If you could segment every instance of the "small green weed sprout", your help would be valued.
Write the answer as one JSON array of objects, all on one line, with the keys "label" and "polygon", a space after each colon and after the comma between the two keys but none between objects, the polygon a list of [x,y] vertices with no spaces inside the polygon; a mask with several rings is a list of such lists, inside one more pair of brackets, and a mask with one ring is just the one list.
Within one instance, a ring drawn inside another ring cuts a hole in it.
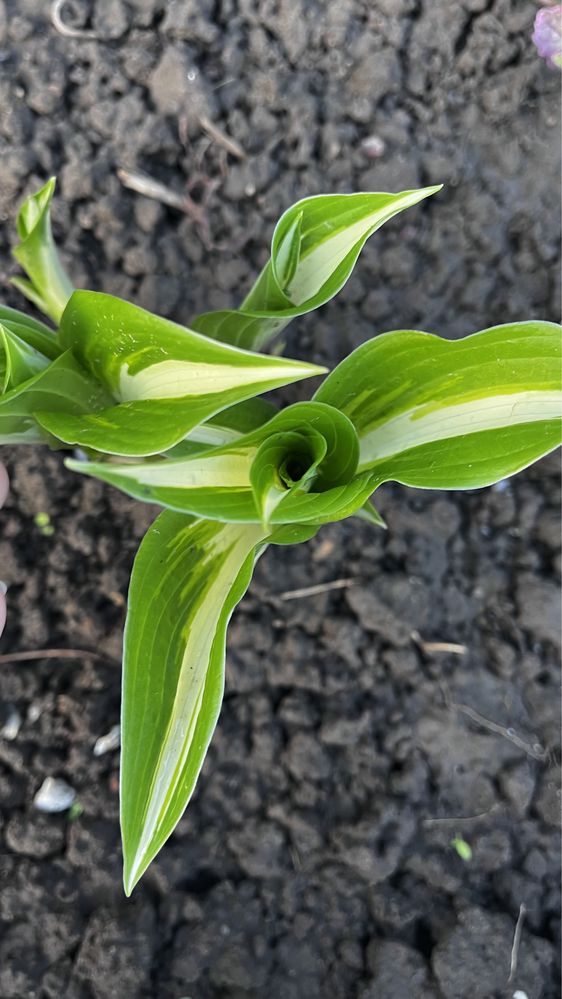
[{"label": "small green weed sprout", "polygon": [[461,836],[455,836],[451,841],[451,846],[454,848],[461,860],[465,862],[470,862],[472,858],[472,850],[469,844]]},{"label": "small green weed sprout", "polygon": [[38,512],[34,517],[34,522],[43,536],[48,537],[52,536],[54,533],[54,528],[51,522],[49,514],[45,512]]}]

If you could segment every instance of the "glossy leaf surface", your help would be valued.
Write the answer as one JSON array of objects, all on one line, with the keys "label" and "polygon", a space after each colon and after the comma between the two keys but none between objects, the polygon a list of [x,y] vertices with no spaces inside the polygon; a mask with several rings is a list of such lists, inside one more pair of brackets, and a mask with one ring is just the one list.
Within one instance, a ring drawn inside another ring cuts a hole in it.
[{"label": "glossy leaf surface", "polygon": [[16,220],[19,242],[13,250],[13,255],[28,275],[28,279],[17,277],[12,279],[12,283],[39,309],[58,323],[68,300],[74,290],[71,282],[60,260],[53,238],[50,217],[50,207],[56,184],[55,178],[51,178],[39,191],[26,199],[20,209]]},{"label": "glossy leaf surface", "polygon": [[560,358],[561,330],[556,324],[534,321],[495,327],[457,341],[447,341],[431,334],[414,331],[397,331],[382,335],[361,346],[330,374],[314,397],[346,412],[354,425],[360,441],[359,471],[372,470],[374,484],[389,478],[413,486],[450,489],[474,488],[491,484],[527,466],[560,444],[562,403]]},{"label": "glossy leaf surface", "polygon": [[229,406],[275,388],[325,371],[316,365],[252,353],[213,341],[112,296],[91,292],[75,292],[61,320],[60,340],[120,403],[101,413],[84,419],[40,414],[42,425],[62,440],[111,454],[134,456],[156,454],[175,445],[197,426]]},{"label": "glossy leaf surface", "polygon": [[263,522],[269,524],[323,522],[347,516],[363,503],[369,494],[370,474],[355,475],[360,446],[351,422],[332,407],[313,403],[301,403],[287,408],[254,432],[239,439],[232,444],[179,458],[132,463],[67,461],[68,467],[111,483],[137,498],[204,517],[231,522]]},{"label": "glossy leaf surface", "polygon": [[13,329],[0,322],[0,395],[31,378],[49,364],[49,360],[42,354],[19,337]]},{"label": "glossy leaf surface", "polygon": [[225,633],[229,617],[250,582],[256,548],[264,539],[260,526],[224,525],[166,511],[159,516],[143,540],[133,567],[125,634],[122,713],[121,823],[125,866],[124,878],[127,895],[175,827],[193,792],[220,711],[224,686]]},{"label": "glossy leaf surface", "polygon": [[19,311],[0,304],[0,322],[5,328],[10,330],[32,347],[53,360],[62,353],[55,336],[55,332],[46,325]]},{"label": "glossy leaf surface", "polygon": [[345,284],[367,239],[392,217],[440,190],[440,185],[396,194],[372,193],[321,195],[301,200],[284,213],[274,231],[270,259],[254,286],[238,310],[228,310],[206,313],[193,320],[192,327],[210,337],[249,349],[260,349],[293,319],[326,304]]},{"label": "glossy leaf surface", "polygon": [[0,397],[0,443],[55,443],[41,428],[36,415],[39,410],[48,409],[51,413],[72,414],[88,413],[102,408],[107,402],[107,395],[99,384],[85,371],[68,351],[55,360],[33,377],[21,383]]}]

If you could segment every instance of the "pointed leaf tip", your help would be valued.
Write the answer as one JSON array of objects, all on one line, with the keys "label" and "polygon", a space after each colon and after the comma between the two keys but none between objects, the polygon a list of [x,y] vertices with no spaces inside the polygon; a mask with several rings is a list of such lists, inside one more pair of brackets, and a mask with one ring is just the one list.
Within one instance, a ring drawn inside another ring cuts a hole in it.
[{"label": "pointed leaf tip", "polygon": [[292,319],[326,304],[345,284],[365,243],[380,227],[402,211],[439,192],[443,185],[433,185],[425,188],[394,193],[382,192],[366,192],[332,195],[319,195],[298,201],[282,215],[274,230],[270,259],[238,310],[223,310],[199,315],[192,323],[193,328],[215,339],[250,349],[261,349],[274,336],[280,333]]},{"label": "pointed leaf tip", "polygon": [[265,539],[260,525],[234,525],[212,522],[166,511],[159,516],[143,540],[133,567],[124,643],[121,779],[121,823],[124,863],[124,889],[128,896],[174,829],[193,792],[219,715],[223,695],[226,628],[233,610],[249,584],[254,562],[254,549]]},{"label": "pointed leaf tip", "polygon": [[356,428],[361,446],[359,470],[373,472],[373,486],[389,479],[419,488],[468,489],[484,487],[521,470],[560,444],[562,400],[560,372],[561,328],[556,324],[534,320],[493,327],[453,342],[421,331],[404,330],[385,333],[360,346],[330,374],[314,397],[346,412]]},{"label": "pointed leaf tip", "polygon": [[303,361],[255,353],[216,341],[113,296],[96,292],[77,291],[73,295],[61,319],[60,336],[62,345],[70,349],[80,362],[113,396],[115,404],[102,413],[80,419],[58,417],[43,424],[45,428],[65,442],[116,455],[141,457],[156,454],[174,446],[195,428],[227,408],[287,384],[325,373],[324,367]]},{"label": "pointed leaf tip", "polygon": [[50,207],[56,182],[52,176],[40,190],[26,198],[20,208],[16,220],[19,243],[12,249],[12,254],[26,273],[30,281],[20,277],[12,278],[12,283],[45,314],[58,323],[66,304],[73,292],[73,286],[60,260],[52,233],[50,215]]}]

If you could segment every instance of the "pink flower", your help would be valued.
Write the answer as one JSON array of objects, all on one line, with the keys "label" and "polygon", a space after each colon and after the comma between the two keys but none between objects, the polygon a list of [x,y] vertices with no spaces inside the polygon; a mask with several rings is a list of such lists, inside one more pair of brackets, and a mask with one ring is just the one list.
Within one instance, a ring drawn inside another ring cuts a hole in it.
[{"label": "pink flower", "polygon": [[551,68],[562,68],[562,5],[556,5],[541,10],[537,13],[534,24],[533,41],[540,56],[545,59]]}]

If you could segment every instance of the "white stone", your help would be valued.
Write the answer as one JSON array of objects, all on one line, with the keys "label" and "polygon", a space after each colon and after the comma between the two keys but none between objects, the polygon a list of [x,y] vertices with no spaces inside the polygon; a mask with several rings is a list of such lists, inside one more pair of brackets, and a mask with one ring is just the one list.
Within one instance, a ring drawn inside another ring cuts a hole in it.
[{"label": "white stone", "polygon": [[94,756],[101,756],[120,747],[121,740],[120,735],[120,725],[118,724],[110,729],[108,733],[98,738],[94,746],[93,751]]},{"label": "white stone", "polygon": [[67,782],[61,779],[51,777],[47,777],[34,797],[34,807],[39,811],[46,813],[57,813],[65,811],[70,808],[76,798],[76,792]]}]

